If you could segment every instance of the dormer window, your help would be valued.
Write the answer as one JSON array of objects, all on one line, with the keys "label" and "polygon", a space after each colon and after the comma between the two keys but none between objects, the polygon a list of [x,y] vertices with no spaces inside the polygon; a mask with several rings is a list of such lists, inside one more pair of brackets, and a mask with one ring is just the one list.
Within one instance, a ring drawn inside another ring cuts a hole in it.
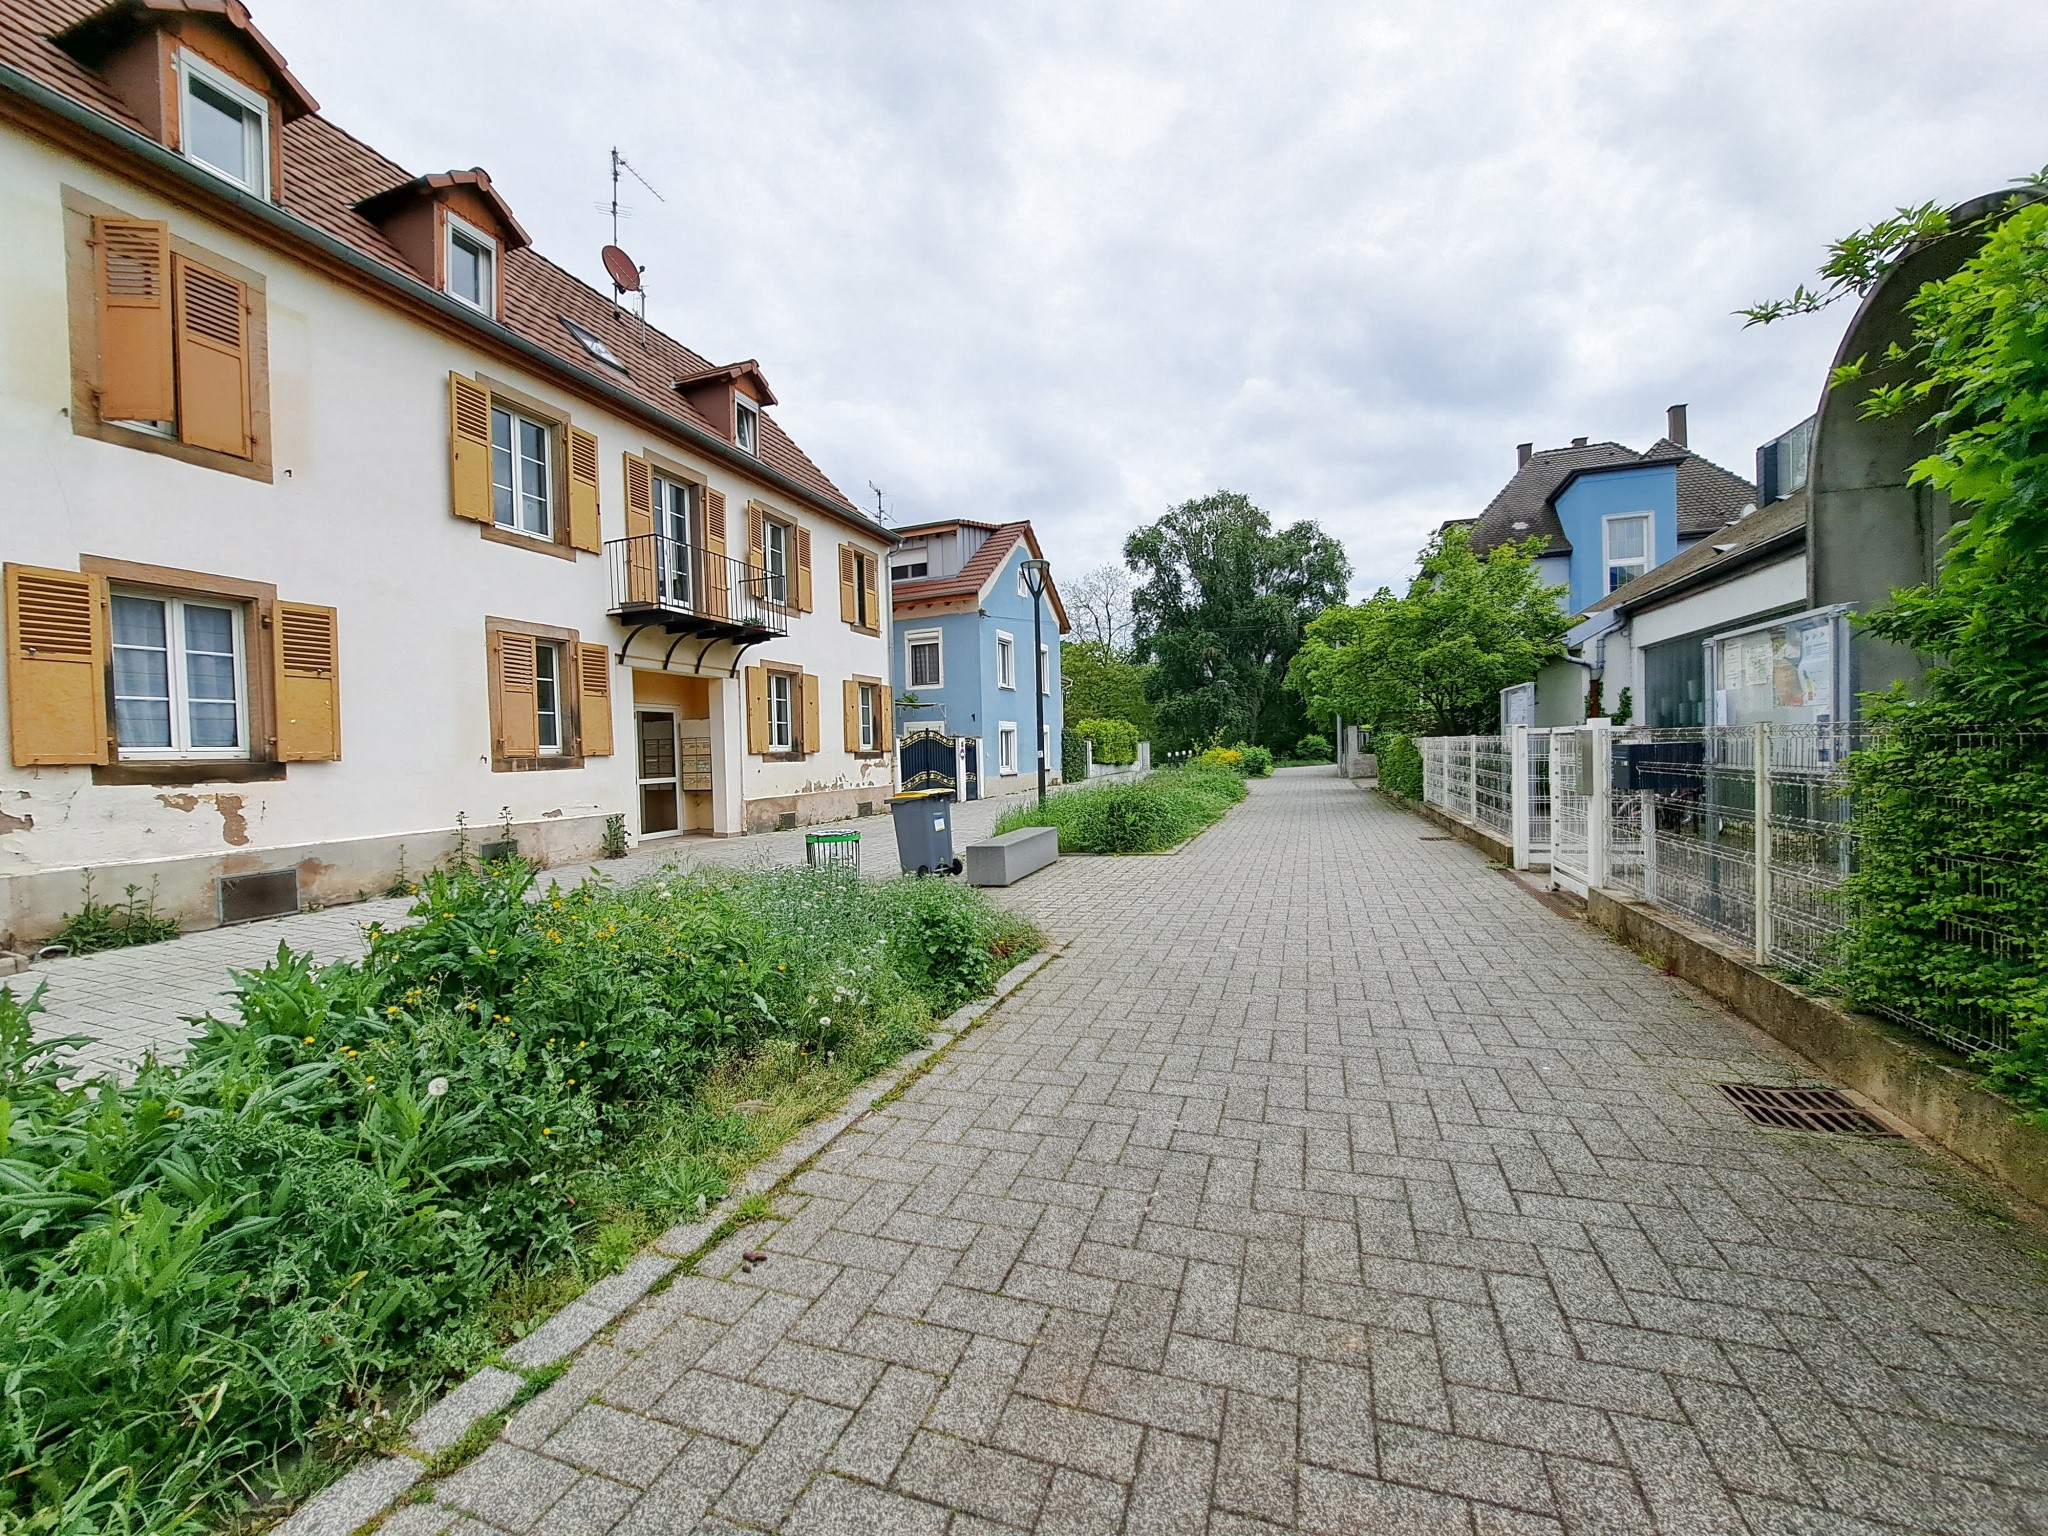
[{"label": "dormer window", "polygon": [[180,144],[187,158],[260,197],[268,197],[269,146],[268,141],[270,110],[265,98],[182,50],[177,58],[180,87]]},{"label": "dormer window", "polygon": [[758,410],[753,403],[744,397],[735,394],[735,443],[738,448],[749,453],[758,453]]},{"label": "dormer window", "polygon": [[494,314],[496,289],[495,276],[497,245],[494,240],[450,212],[446,217],[445,289],[453,297],[488,316]]}]

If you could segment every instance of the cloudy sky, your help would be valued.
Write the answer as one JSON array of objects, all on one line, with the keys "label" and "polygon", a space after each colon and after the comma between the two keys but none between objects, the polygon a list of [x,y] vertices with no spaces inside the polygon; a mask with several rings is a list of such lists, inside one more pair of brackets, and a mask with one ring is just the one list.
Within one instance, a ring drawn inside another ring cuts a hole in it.
[{"label": "cloudy sky", "polygon": [[1480,508],[1512,469],[1514,444],[1592,436],[1647,447],[1674,401],[1690,403],[1694,449],[1747,474],[1755,445],[1811,412],[1845,314],[1745,330],[1729,311],[1808,277],[1827,239],[1905,202],[1960,200],[2048,162],[2048,4],[2019,0],[1363,0],[1352,3],[1034,4],[470,0],[258,0],[258,20],[334,120],[417,171],[484,165],[544,251],[597,283],[613,143],[663,195],[629,184],[622,241],[647,270],[650,318],[714,361],[758,357],[783,402],[776,413],[837,484],[867,505],[881,485],[892,519],[1031,517],[1068,573],[1117,557],[1126,533],[1179,501],[1222,486],[1247,493],[1282,521],[1312,517],[1347,544],[1359,593],[1403,579],[1430,528]]}]

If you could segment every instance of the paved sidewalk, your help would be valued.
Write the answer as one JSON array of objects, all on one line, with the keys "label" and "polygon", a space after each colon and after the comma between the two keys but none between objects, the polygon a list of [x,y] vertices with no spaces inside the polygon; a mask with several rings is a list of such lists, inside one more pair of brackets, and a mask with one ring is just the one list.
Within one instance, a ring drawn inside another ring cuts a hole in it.
[{"label": "paved sidewalk", "polygon": [[[21,997],[45,985],[39,1034],[45,1037],[78,1034],[93,1040],[74,1057],[81,1074],[119,1073],[150,1051],[173,1058],[195,1031],[187,1020],[223,1006],[232,971],[259,967],[275,955],[280,944],[322,960],[352,957],[363,951],[363,928],[371,922],[402,923],[412,898],[380,899],[250,924],[200,931],[165,943],[49,962],[0,981]],[[594,871],[616,881],[633,880],[669,866],[796,864],[804,861],[804,833],[849,828],[862,832],[863,871],[879,878],[899,871],[892,821],[885,816],[733,839],[683,838],[652,842],[622,860],[543,871],[541,881],[574,885]],[[1002,811],[1018,801],[1014,794],[959,805],[955,814],[955,848],[986,835]]]},{"label": "paved sidewalk", "polygon": [[1487,868],[1477,855],[1328,774],[1283,774],[1176,857],[1066,861],[1009,893],[1069,948],[902,1097],[833,1145],[777,1210],[603,1336],[477,1460],[389,1519],[383,1534],[789,1532],[1316,1532],[2013,1533],[2048,1530],[2048,1273],[2011,1230],[1969,1209],[1973,1184],[1915,1144],[1765,1132],[1737,1116],[1713,1085],[1798,1076],[1761,1038]]}]

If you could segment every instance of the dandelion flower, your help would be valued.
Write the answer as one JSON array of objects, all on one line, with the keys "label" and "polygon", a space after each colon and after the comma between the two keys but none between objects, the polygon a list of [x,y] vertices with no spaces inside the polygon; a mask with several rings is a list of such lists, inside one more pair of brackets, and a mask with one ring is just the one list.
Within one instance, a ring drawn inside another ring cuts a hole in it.
[{"label": "dandelion flower", "polygon": [[550,1127],[543,1127],[541,1134],[545,1137],[547,1136],[551,1136],[552,1132]]},{"label": "dandelion flower", "polygon": [[370,1075],[365,1078],[366,1085],[373,1085],[375,1081],[374,1075]]},{"label": "dandelion flower", "polygon": [[827,1016],[820,1015],[818,1021],[819,1027],[830,1027],[832,1020]]},{"label": "dandelion flower", "polygon": [[437,1076],[430,1081],[425,1090],[429,1098],[438,1098],[444,1096],[449,1090],[449,1080],[444,1076]]},{"label": "dandelion flower", "polygon": [[315,1037],[311,1036],[306,1036],[303,1043],[308,1044],[315,1043]]},{"label": "dandelion flower", "polygon": [[573,1077],[566,1080],[566,1086],[571,1087],[575,1087],[576,1081]]}]

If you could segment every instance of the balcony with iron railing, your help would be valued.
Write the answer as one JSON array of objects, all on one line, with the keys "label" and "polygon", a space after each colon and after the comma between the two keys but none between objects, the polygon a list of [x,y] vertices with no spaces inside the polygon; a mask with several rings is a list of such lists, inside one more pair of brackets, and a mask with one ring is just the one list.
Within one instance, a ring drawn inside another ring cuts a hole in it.
[{"label": "balcony with iron railing", "polygon": [[648,534],[608,541],[604,545],[609,572],[612,615],[625,624],[659,628],[669,633],[751,644],[789,633],[789,593],[775,594],[776,577],[746,562],[659,534]]}]

